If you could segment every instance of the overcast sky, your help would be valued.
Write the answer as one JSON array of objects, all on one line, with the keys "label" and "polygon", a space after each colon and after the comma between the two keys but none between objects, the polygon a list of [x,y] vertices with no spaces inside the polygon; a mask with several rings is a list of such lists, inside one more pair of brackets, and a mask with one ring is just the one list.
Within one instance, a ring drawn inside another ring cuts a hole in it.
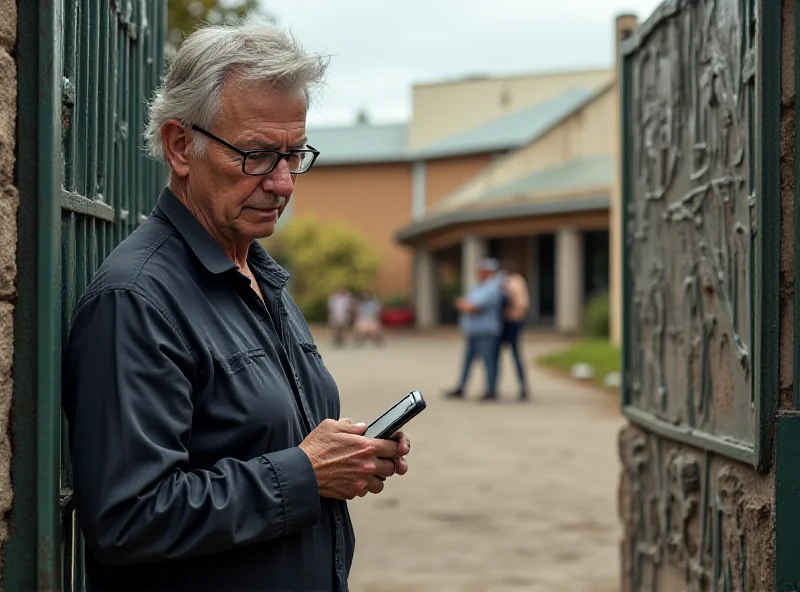
[{"label": "overcast sky", "polygon": [[280,26],[290,28],[306,48],[331,55],[326,88],[307,118],[310,126],[351,124],[360,107],[365,107],[373,123],[404,122],[410,117],[411,88],[414,83],[431,82],[477,74],[499,75],[568,69],[607,67],[613,64],[613,18],[620,13],[635,13],[644,21],[659,4],[661,0],[494,0],[478,2],[467,0],[406,0],[391,3],[385,0],[305,0],[298,2],[279,0],[262,0],[266,9],[276,17]]}]

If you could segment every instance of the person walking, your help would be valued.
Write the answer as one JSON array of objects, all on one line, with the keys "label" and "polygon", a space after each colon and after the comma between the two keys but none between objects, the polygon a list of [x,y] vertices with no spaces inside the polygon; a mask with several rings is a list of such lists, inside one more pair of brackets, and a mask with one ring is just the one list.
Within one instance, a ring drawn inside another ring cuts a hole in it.
[{"label": "person walking", "polygon": [[526,280],[518,271],[518,267],[515,261],[507,260],[502,263],[500,275],[503,294],[502,329],[497,343],[497,357],[496,364],[499,380],[500,354],[504,346],[510,348],[517,372],[519,383],[519,399],[523,401],[528,400],[529,395],[524,364],[520,351],[520,337],[524,327],[529,307],[530,299],[529,292]]},{"label": "person walking", "polygon": [[502,304],[503,298],[501,286],[497,273],[500,265],[496,259],[486,258],[480,262],[477,270],[478,282],[465,296],[457,299],[456,306],[460,313],[459,326],[466,339],[466,345],[460,381],[455,389],[445,393],[446,398],[463,399],[474,357],[479,356],[483,359],[486,372],[486,389],[481,401],[493,401],[497,399],[496,389],[497,369],[497,344],[502,328]]}]

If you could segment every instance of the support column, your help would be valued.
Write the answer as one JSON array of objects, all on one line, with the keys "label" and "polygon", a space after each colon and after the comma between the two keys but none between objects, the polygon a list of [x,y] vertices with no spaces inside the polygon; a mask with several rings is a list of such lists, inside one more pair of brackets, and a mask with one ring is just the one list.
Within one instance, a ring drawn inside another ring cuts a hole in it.
[{"label": "support column", "polygon": [[417,328],[425,329],[438,325],[438,287],[436,279],[436,263],[434,255],[428,250],[421,248],[416,248],[414,254],[414,293],[415,323]]},{"label": "support column", "polygon": [[555,254],[556,258],[556,327],[559,332],[568,333],[577,333],[581,327],[583,291],[583,241],[582,233],[574,228],[560,228],[557,233]]},{"label": "support column", "polygon": [[527,319],[529,323],[535,325],[540,322],[540,289],[539,270],[538,251],[538,237],[534,236],[528,238],[527,242],[528,252],[528,263],[526,272],[526,276],[529,293],[529,309]]},{"label": "support column", "polygon": [[613,152],[616,164],[610,190],[609,241],[609,287],[610,309],[610,340],[616,347],[621,345],[622,323],[622,252],[624,236],[624,214],[622,210],[622,124],[620,115],[622,111],[621,90],[621,75],[622,71],[621,48],[622,41],[638,27],[638,19],[631,15],[619,15],[615,22],[615,83],[612,90],[614,106],[610,113],[612,134]]},{"label": "support column", "polygon": [[479,262],[488,255],[488,246],[486,240],[473,235],[467,235],[462,241],[461,273],[462,279],[462,292],[465,293],[470,289],[476,285],[477,281],[476,273]]},{"label": "support column", "polygon": [[418,220],[425,217],[427,209],[427,200],[426,189],[427,185],[426,174],[426,161],[418,161],[413,164],[412,169],[412,209],[411,214],[413,220]]}]

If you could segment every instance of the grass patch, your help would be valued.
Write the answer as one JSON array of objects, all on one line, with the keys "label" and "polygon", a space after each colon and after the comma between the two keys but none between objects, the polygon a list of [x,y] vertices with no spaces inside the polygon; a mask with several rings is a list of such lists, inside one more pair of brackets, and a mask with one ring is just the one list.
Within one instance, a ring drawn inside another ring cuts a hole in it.
[{"label": "grass patch", "polygon": [[556,351],[535,360],[539,365],[559,371],[569,373],[573,365],[579,363],[588,363],[594,368],[595,374],[592,381],[605,389],[603,381],[607,373],[620,371],[620,350],[607,340],[582,340],[565,349]]}]

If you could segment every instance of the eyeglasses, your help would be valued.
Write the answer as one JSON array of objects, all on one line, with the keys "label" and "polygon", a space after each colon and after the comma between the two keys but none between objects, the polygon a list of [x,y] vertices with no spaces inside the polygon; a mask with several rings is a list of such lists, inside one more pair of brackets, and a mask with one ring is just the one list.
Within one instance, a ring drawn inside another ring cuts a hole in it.
[{"label": "eyeglasses", "polygon": [[308,171],[321,153],[309,145],[306,149],[292,150],[286,153],[275,150],[259,150],[243,151],[196,125],[192,125],[192,129],[210,138],[238,154],[242,157],[242,172],[248,175],[257,176],[267,175],[272,172],[281,160],[286,160],[291,174],[301,174]]}]

